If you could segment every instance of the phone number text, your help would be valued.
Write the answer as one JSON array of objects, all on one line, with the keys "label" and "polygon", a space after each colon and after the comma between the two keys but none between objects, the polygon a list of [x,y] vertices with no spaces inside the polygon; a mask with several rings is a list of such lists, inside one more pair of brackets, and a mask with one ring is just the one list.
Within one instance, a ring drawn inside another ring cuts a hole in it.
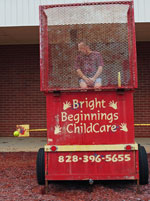
[{"label": "phone number text", "polygon": [[96,154],[92,155],[85,155],[81,156],[75,155],[65,155],[67,156],[60,155],[58,158],[58,162],[62,163],[64,162],[66,163],[75,162],[73,163],[81,161],[85,163],[90,162],[94,162],[99,163],[103,161],[108,162],[120,162],[124,161],[126,162],[131,160],[131,158],[130,154],[116,154],[110,155],[112,154],[106,155],[99,155]]}]

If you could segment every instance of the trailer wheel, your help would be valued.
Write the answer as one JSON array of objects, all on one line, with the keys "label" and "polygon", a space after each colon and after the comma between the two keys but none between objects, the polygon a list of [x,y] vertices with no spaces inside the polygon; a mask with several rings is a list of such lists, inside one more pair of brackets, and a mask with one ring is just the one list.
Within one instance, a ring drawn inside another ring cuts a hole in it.
[{"label": "trailer wheel", "polygon": [[139,155],[139,182],[141,185],[148,184],[149,173],[148,166],[147,154],[145,148],[142,146],[138,145]]},{"label": "trailer wheel", "polygon": [[37,154],[36,166],[36,170],[37,180],[39,185],[44,185],[45,183],[45,159],[44,148],[40,148]]}]

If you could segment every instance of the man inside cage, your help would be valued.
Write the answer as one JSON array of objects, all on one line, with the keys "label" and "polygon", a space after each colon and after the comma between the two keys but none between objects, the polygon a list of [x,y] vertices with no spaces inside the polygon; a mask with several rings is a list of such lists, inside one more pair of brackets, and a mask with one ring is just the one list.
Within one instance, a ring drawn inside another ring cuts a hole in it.
[{"label": "man inside cage", "polygon": [[102,80],[100,76],[102,72],[104,66],[102,57],[100,53],[96,51],[92,51],[89,46],[85,42],[82,42],[78,43],[78,49],[79,53],[76,58],[75,61],[75,68],[79,77],[79,84],[82,89],[85,89],[89,87],[93,87],[97,89],[101,88],[102,84]]}]

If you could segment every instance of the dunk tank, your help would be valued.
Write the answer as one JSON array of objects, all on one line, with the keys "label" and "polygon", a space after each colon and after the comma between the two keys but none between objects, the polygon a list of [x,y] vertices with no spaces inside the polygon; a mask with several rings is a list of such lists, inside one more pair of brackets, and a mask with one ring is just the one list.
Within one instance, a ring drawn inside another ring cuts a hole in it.
[{"label": "dunk tank", "polygon": [[[148,170],[147,155],[144,147],[135,142],[134,127],[134,119],[133,94],[137,84],[136,47],[133,2],[132,0],[126,1],[97,2],[87,3],[40,6],[40,89],[45,93],[46,99],[47,121],[47,143],[44,148],[40,148],[37,155],[37,160],[36,167],[38,184],[48,186],[48,181],[59,180],[87,180],[92,183],[95,180],[136,180],[138,184],[148,184]],[[87,54],[81,48],[82,44],[86,46]],[[92,84],[87,82],[92,79]],[[100,56],[91,56],[92,54]],[[98,82],[98,86],[94,85]],[[80,85],[84,83],[84,87]]]}]

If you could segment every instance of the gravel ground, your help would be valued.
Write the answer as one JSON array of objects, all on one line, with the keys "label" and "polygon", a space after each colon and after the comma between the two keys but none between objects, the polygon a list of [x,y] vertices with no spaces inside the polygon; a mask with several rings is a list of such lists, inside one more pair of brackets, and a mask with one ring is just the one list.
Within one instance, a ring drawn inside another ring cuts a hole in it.
[{"label": "gravel ground", "polygon": [[[96,182],[91,186],[86,182],[69,181],[65,182],[53,182],[49,184],[48,194],[44,194],[44,187],[37,184],[35,167],[36,161],[36,157],[37,153],[29,153],[25,152],[9,153],[1,152],[0,155],[0,201],[21,201],[25,200],[32,201],[130,201],[146,201],[150,200],[150,184],[148,185],[140,186],[140,190],[141,191],[137,192],[137,188],[135,182],[125,181],[106,181]],[[150,168],[150,155],[148,155],[149,165]]]}]

